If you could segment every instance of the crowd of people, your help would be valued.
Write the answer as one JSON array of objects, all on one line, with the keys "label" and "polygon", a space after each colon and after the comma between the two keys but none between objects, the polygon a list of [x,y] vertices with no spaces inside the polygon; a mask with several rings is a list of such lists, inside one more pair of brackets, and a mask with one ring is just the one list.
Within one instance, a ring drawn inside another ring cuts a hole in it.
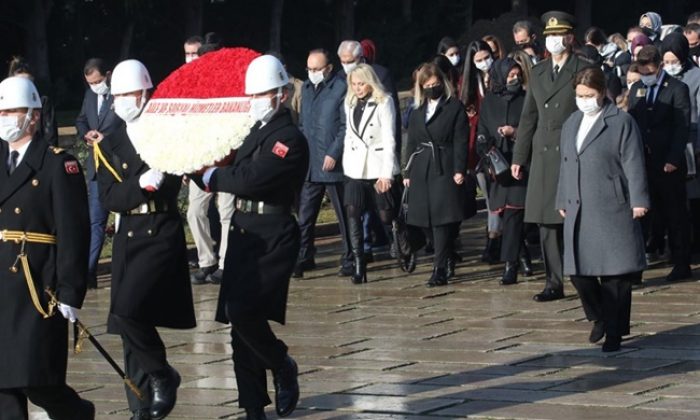
[{"label": "crowd of people", "polygon": [[[446,286],[459,268],[461,244],[467,241],[485,242],[482,261],[503,264],[502,286],[517,284],[519,274],[533,275],[530,249],[539,242],[546,280],[544,289],[533,297],[537,303],[564,298],[564,276],[570,276],[591,326],[590,342],[605,339],[602,351],[617,351],[629,331],[632,285],[641,282],[642,271],[670,250],[669,282],[691,279],[691,252],[700,248],[700,179],[695,176],[700,147],[698,127],[700,92],[700,13],[691,14],[685,26],[663,24],[661,15],[647,11],[627,33],[606,34],[599,28],[588,28],[582,40],[575,39],[575,16],[554,10],[543,15],[541,37],[527,20],[516,22],[512,31],[515,47],[508,53],[499,37],[489,35],[463,46],[447,36],[440,40],[436,53],[414,69],[410,103],[402,110],[391,72],[376,62],[376,47],[371,40],[343,40],[334,56],[323,48],[308,52],[306,81],[289,76],[280,52],[269,52],[253,60],[246,72],[245,93],[251,97],[250,115],[256,123],[231,163],[182,177],[162,173],[141,160],[129,137],[127,125],[138,121],[153,87],[147,68],[137,60],[124,60],[111,71],[100,58],[89,59],[82,70],[88,88],[76,124],[79,138],[91,148],[86,165],[87,188],[78,161],[58,147],[55,120],[50,100],[36,91],[28,66],[17,59],[0,87],[0,211],[3,244],[0,257],[11,268],[5,294],[11,311],[0,322],[23,321],[23,329],[7,326],[3,347],[13,356],[0,359],[0,418],[27,418],[27,398],[58,419],[94,419],[94,406],[65,384],[67,323],[52,315],[56,311],[74,323],[88,287],[97,287],[96,271],[109,211],[120,215],[114,238],[108,332],[122,337],[127,377],[145,398],[126,388],[132,419],[164,419],[175,405],[180,376],[170,364],[156,327],[191,328],[196,324],[191,285],[221,284],[217,321],[231,324],[233,356],[240,403],[249,419],[264,419],[268,398],[265,371],[273,371],[277,414],[284,417],[294,411],[299,395],[296,364],[267,322],[284,323],[289,280],[316,269],[315,226],[324,197],[328,196],[337,217],[342,243],[338,274],[359,285],[366,283],[376,247],[385,241],[393,258],[406,258],[398,230],[406,229],[425,238],[407,252],[433,254],[428,287]],[[488,212],[484,237],[460,238],[460,223],[476,214],[477,187],[482,191]],[[198,260],[187,262],[183,225],[176,198],[183,184],[189,188],[187,220],[196,244]],[[185,40],[185,63],[223,47],[212,33]],[[49,300],[39,292],[46,287],[55,292]]]}]

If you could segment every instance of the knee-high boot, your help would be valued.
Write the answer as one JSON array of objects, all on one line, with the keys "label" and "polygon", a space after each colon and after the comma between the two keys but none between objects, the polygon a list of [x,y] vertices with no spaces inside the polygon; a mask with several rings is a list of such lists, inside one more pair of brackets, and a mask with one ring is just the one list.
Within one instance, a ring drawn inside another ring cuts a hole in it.
[{"label": "knee-high boot", "polygon": [[367,283],[366,268],[366,262],[364,257],[363,228],[360,218],[348,218],[348,227],[350,239],[350,244],[354,259],[354,269],[351,278],[352,283],[356,284]]}]

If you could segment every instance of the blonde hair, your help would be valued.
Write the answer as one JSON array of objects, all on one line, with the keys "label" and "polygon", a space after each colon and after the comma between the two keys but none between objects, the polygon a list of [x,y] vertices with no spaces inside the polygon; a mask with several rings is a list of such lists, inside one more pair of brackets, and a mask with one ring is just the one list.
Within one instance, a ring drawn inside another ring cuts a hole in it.
[{"label": "blonde hair", "polygon": [[437,77],[444,90],[444,94],[447,100],[454,95],[454,88],[445,75],[435,63],[424,63],[418,67],[415,78],[414,91],[414,108],[419,108],[424,103],[425,99],[422,85],[433,76]]},{"label": "blonde hair", "polygon": [[376,102],[380,103],[384,101],[388,96],[385,89],[379,80],[375,72],[371,66],[364,63],[359,64],[347,74],[347,81],[348,89],[345,100],[348,106],[352,107],[356,104],[358,99],[352,88],[352,77],[356,78],[356,81],[360,81],[369,85],[371,89],[371,96]]}]

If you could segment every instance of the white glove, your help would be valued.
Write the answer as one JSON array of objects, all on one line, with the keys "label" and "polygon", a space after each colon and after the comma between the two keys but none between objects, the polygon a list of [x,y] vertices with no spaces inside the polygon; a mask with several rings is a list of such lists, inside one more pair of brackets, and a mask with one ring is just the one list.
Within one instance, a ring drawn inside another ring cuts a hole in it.
[{"label": "white glove", "polygon": [[159,171],[155,169],[150,169],[142,174],[139,179],[139,184],[142,189],[152,192],[158,190],[162,183],[164,179],[164,175]]},{"label": "white glove", "polygon": [[70,306],[59,302],[57,306],[58,309],[64,318],[68,320],[73,323],[77,320],[78,309],[74,308]]}]

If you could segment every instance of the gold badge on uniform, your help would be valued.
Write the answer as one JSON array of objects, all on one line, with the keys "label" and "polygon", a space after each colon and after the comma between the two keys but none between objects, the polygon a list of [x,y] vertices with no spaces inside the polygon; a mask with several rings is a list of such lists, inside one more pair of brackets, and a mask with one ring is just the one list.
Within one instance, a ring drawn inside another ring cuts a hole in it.
[{"label": "gold badge on uniform", "polygon": [[548,21],[547,26],[557,26],[558,24],[558,19],[555,17],[551,17]]},{"label": "gold badge on uniform", "polygon": [[35,187],[39,186],[39,180],[37,179],[33,179],[31,183],[33,184],[31,185]]},{"label": "gold badge on uniform", "polygon": [[644,88],[637,90],[636,97],[646,97],[646,89]]},{"label": "gold badge on uniform", "polygon": [[122,166],[122,167],[125,171],[128,167],[127,163],[123,163]]}]

